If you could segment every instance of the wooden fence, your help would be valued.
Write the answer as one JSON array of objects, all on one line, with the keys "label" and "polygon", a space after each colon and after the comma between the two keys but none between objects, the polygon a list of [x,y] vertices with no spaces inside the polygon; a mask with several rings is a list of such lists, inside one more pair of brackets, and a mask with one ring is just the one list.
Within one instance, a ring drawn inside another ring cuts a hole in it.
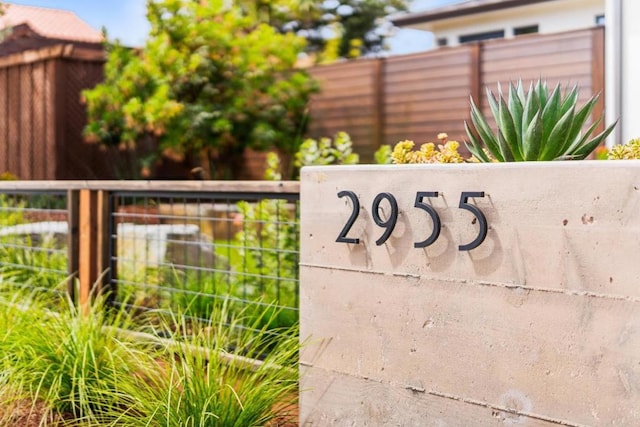
[{"label": "wooden fence", "polygon": [[108,156],[97,147],[83,142],[82,131],[86,121],[85,107],[81,103],[80,95],[83,89],[92,87],[103,79],[104,52],[100,49],[79,47],[72,44],[61,44],[0,57],[0,171],[7,171],[23,179],[58,179],[110,177],[112,168]]},{"label": "wooden fence", "polygon": [[339,131],[346,131],[351,135],[355,146],[363,161],[370,161],[375,150],[382,144],[394,144],[400,140],[411,139],[417,142],[434,141],[438,133],[445,132],[453,139],[461,140],[465,138],[464,122],[469,116],[469,95],[488,113],[489,108],[484,91],[485,86],[495,90],[498,82],[505,83],[519,79],[526,81],[542,78],[551,84],[579,85],[581,102],[596,93],[602,94],[593,116],[598,116],[603,112],[604,98],[604,28],[597,28],[547,35],[531,35],[510,39],[493,40],[417,54],[334,64],[312,68],[310,73],[320,81],[322,90],[311,102],[310,136],[330,136]]},{"label": "wooden fence", "polygon": [[[322,92],[313,98],[311,103],[309,137],[331,136],[339,131],[348,131],[363,162],[371,161],[375,150],[382,144],[393,144],[400,140],[411,139],[419,143],[435,139],[438,133],[445,132],[453,139],[464,140],[464,120],[468,118],[470,94],[488,112],[488,107],[484,93],[484,86],[495,88],[498,81],[505,83],[520,78],[527,80],[543,77],[552,85],[558,82],[580,85],[582,101],[594,93],[604,94],[604,29],[599,27],[559,34],[522,36],[511,40],[497,40],[417,54],[347,62],[311,68],[310,72],[321,84]],[[23,179],[118,179],[117,167],[126,163],[115,149],[108,151],[83,141],[82,131],[87,119],[85,108],[80,99],[81,91],[102,81],[104,57],[102,50],[62,44],[0,57],[0,172],[8,171]],[[248,154],[243,179],[260,179],[264,166],[264,155]],[[179,174],[162,171],[164,177],[187,177],[184,168],[178,167]],[[602,114],[604,96],[601,96],[595,115]]]}]

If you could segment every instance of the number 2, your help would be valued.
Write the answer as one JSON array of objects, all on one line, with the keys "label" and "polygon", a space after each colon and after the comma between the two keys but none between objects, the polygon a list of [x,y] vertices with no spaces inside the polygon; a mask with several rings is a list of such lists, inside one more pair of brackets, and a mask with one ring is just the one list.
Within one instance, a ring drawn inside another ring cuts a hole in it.
[{"label": "number 2", "polygon": [[360,241],[359,238],[351,238],[347,237],[347,235],[354,223],[358,216],[360,209],[360,204],[357,196],[354,192],[350,191],[341,191],[337,194],[339,198],[347,197],[351,200],[352,204],[352,211],[350,216],[348,220],[341,231],[335,242],[342,243],[346,243],[359,244]]}]

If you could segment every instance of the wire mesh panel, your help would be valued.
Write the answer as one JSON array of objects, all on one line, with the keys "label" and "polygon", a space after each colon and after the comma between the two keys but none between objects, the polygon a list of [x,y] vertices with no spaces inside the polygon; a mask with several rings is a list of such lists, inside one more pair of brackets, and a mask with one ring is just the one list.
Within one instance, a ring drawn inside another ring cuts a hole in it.
[{"label": "wire mesh panel", "polygon": [[68,226],[67,196],[65,191],[5,191],[0,192],[0,289],[5,290],[19,288],[36,290],[59,294],[67,290],[68,268],[67,242]]},{"label": "wire mesh panel", "polygon": [[115,304],[124,304],[134,310],[166,312],[196,320],[208,321],[215,307],[224,303],[231,316],[243,319],[241,327],[254,329],[286,327],[296,323],[298,316],[298,194],[219,193],[137,192],[123,191],[112,193],[111,200],[110,250],[111,258],[109,285],[115,292]]}]

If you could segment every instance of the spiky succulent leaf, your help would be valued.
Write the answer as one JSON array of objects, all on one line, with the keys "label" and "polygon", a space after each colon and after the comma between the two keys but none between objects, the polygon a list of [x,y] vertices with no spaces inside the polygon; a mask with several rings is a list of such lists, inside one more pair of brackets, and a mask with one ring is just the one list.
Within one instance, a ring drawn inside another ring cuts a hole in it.
[{"label": "spiky succulent leaf", "polygon": [[589,120],[597,102],[598,96],[591,97],[582,107],[578,108],[578,87],[574,86],[564,94],[561,85],[557,84],[550,93],[547,81],[538,80],[535,84],[531,82],[526,92],[521,81],[509,84],[508,99],[503,93],[499,83],[497,95],[487,89],[487,100],[497,127],[495,132],[490,128],[487,121],[471,98],[471,121],[474,127],[469,124],[464,125],[471,141],[468,147],[480,161],[485,161],[493,156],[498,161],[545,160],[573,159],[584,158],[611,133],[615,123],[595,137],[591,137],[601,119],[599,119],[582,134],[582,130]]},{"label": "spiky succulent leaf", "polygon": [[504,162],[505,160],[501,153],[498,142],[491,129],[472,99],[471,100],[471,120],[479,136],[485,144],[490,153],[499,161]]},{"label": "spiky succulent leaf", "polygon": [[517,83],[517,86],[516,91],[519,98],[522,104],[524,104],[526,98],[526,94],[525,94],[523,85],[521,79],[519,79]]},{"label": "spiky succulent leaf", "polygon": [[561,110],[561,115],[563,115],[571,108],[576,104],[578,96],[578,92],[577,85],[574,85],[569,93],[566,94],[562,101]]},{"label": "spiky succulent leaf", "polygon": [[554,160],[563,154],[562,148],[563,148],[572,124],[575,110],[571,109],[564,114],[554,125],[552,130],[546,141],[542,151],[539,157],[542,160]]},{"label": "spiky succulent leaf", "polygon": [[540,111],[537,111],[533,117],[526,130],[523,137],[523,142],[524,160],[528,161],[537,160],[541,146],[542,126]]},{"label": "spiky succulent leaf", "polygon": [[602,132],[580,146],[573,154],[577,156],[579,159],[583,159],[591,153],[597,146],[601,144],[608,135],[612,132],[614,128],[618,121],[616,121],[606,129]]},{"label": "spiky succulent leaf", "polygon": [[541,108],[544,108],[546,106],[548,97],[548,86],[546,81],[544,81],[538,80],[536,87],[536,91],[540,102]]},{"label": "spiky succulent leaf", "polygon": [[511,162],[515,161],[515,160],[508,143],[505,139],[501,130],[499,129],[497,133],[500,152],[505,162]]},{"label": "spiky succulent leaf", "polygon": [[465,129],[470,140],[470,144],[465,142],[465,144],[470,153],[477,159],[481,162],[490,164],[491,160],[486,154],[482,148],[482,145],[479,140],[475,136],[466,120],[464,122]]},{"label": "spiky succulent leaf", "polygon": [[[512,116],[510,109],[503,97],[500,95],[498,109],[498,127],[499,129],[498,140],[503,151],[503,157],[509,157],[516,161],[522,161],[523,159],[521,151],[521,136],[518,132],[514,123],[516,111],[514,111],[514,116]],[[521,112],[519,116],[521,118]]]},{"label": "spiky succulent leaf", "polygon": [[523,149],[522,151],[523,136],[522,117],[524,108],[515,85],[510,84],[509,100],[508,107],[511,114],[516,135],[517,139],[517,146],[518,150],[521,160],[524,160]]},{"label": "spiky succulent leaf", "polygon": [[555,124],[561,115],[560,116],[561,96],[560,86],[558,84],[545,103],[542,102],[542,96],[541,99],[541,106],[543,109],[542,117],[543,127],[543,141],[547,141]]},{"label": "spiky succulent leaf", "polygon": [[572,153],[582,146],[586,144],[589,139],[589,137],[595,130],[598,127],[602,120],[602,118],[598,118],[594,123],[593,122],[587,130],[581,137],[576,139],[563,154],[564,157],[570,156],[570,153]]},{"label": "spiky succulent leaf", "polygon": [[[584,106],[581,107],[575,115],[564,145],[561,150],[562,154],[565,155],[570,149],[573,146],[574,142],[580,139],[580,133],[586,122],[589,118],[592,111],[597,101],[598,97],[594,96],[587,101]],[[588,136],[593,130],[587,133]]]},{"label": "spiky succulent leaf", "polygon": [[[524,109],[522,117],[522,129],[527,129],[533,118],[540,110],[540,103],[539,98],[536,91],[534,90],[532,85],[531,85],[527,96],[524,105]],[[541,120],[541,116],[539,119]]]},{"label": "spiky succulent leaf", "polygon": [[498,102],[492,91],[491,92],[488,88],[487,91],[487,98],[493,117],[497,119],[499,116],[499,109]]}]

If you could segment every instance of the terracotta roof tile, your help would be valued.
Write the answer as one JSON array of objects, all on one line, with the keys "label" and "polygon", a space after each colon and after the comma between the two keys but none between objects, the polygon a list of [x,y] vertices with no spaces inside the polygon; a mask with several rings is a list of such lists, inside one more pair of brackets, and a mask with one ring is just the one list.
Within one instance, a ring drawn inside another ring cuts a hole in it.
[{"label": "terracotta roof tile", "polygon": [[103,37],[101,32],[96,30],[90,26],[71,11],[13,4],[4,4],[4,15],[0,16],[0,28],[5,28],[12,27],[23,24],[27,24],[34,31],[43,37],[80,42],[99,43],[103,41]]}]

